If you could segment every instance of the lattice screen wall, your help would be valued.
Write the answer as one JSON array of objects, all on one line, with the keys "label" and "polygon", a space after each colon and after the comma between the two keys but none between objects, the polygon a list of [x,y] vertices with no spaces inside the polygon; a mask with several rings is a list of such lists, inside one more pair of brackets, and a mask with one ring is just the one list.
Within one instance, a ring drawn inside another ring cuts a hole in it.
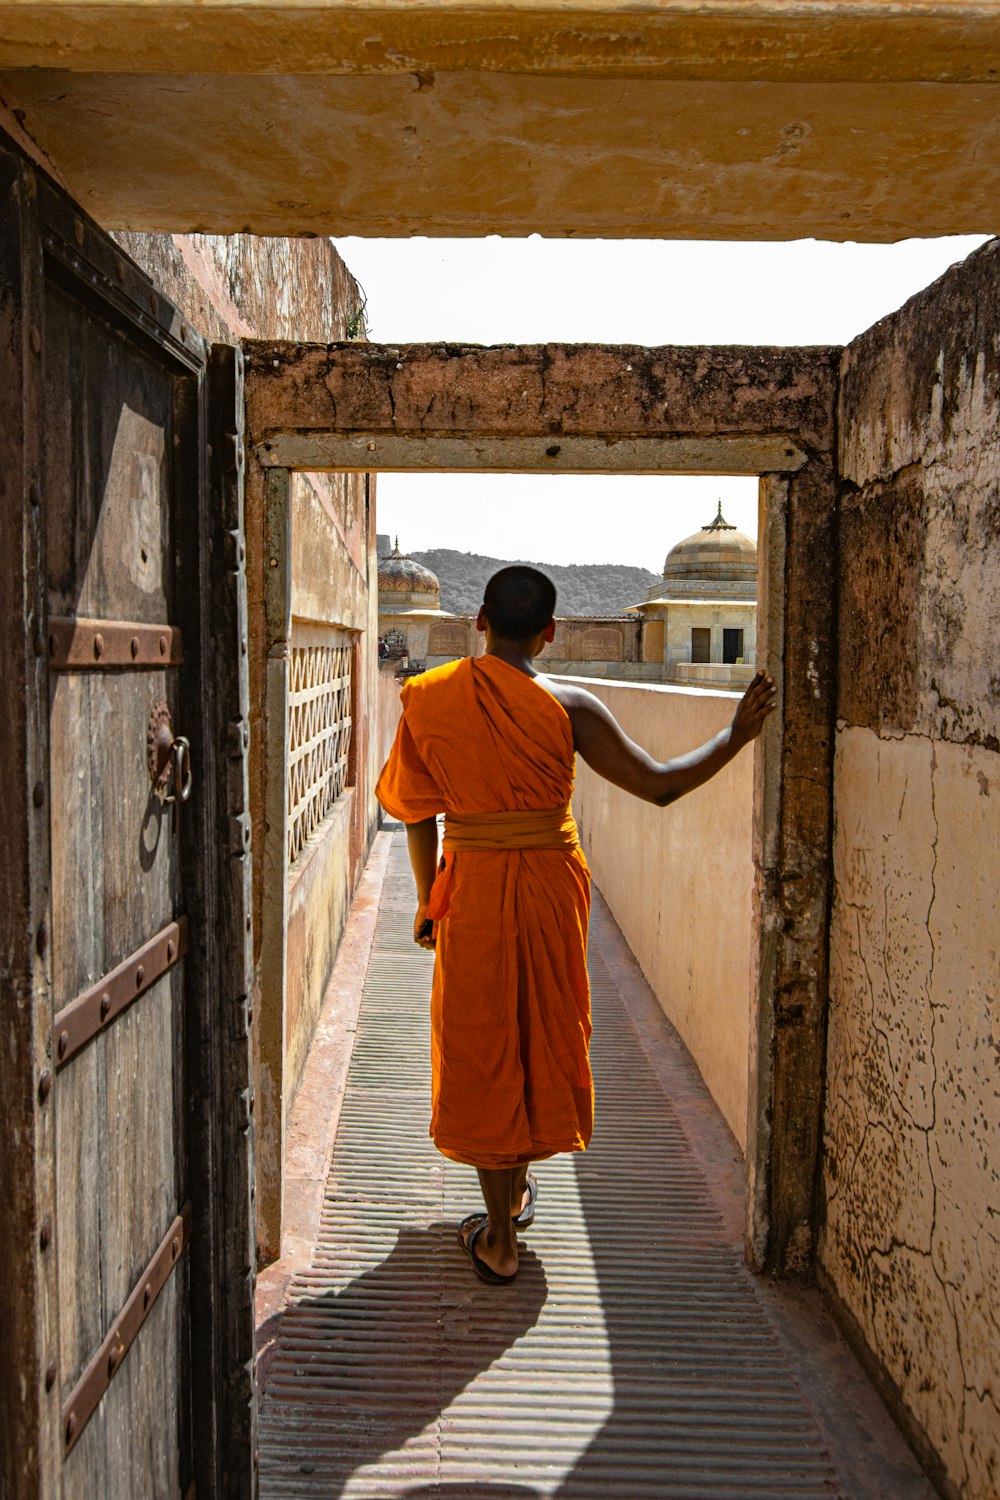
[{"label": "lattice screen wall", "polygon": [[344,791],[347,781],[352,724],[352,638],[347,632],[324,625],[295,621],[292,627],[288,707],[289,758],[287,823],[288,861],[290,867],[303,850],[304,845]]}]

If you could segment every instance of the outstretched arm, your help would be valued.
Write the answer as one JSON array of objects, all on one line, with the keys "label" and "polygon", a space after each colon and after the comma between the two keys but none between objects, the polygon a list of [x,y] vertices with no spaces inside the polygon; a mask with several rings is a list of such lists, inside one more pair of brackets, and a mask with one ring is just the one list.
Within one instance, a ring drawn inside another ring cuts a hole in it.
[{"label": "outstretched arm", "polygon": [[633,795],[662,807],[709,780],[760,732],[767,717],[775,706],[776,688],[772,679],[759,670],[738,706],[731,724],[699,748],[660,764],[627,737],[603,703],[587,691],[562,685],[556,695],[566,708],[572,723],[576,750],[596,773]]}]

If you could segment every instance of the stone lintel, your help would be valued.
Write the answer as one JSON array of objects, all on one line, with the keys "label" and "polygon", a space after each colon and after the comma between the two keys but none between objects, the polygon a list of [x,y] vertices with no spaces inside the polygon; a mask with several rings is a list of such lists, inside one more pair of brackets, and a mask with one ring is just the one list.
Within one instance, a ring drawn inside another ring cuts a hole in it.
[{"label": "stone lintel", "polygon": [[[477,467],[466,461],[479,443],[488,464],[498,466],[482,439],[532,439],[522,449],[533,467],[624,468],[626,463],[595,462],[600,447],[592,443],[564,449],[564,439],[600,439],[610,456],[615,444],[631,440],[620,456],[638,456],[637,441],[655,473],[671,466],[652,459],[649,439],[685,445],[676,448],[676,467],[710,472],[761,472],[767,462],[777,470],[801,468],[803,453],[831,450],[839,350],[740,347],[660,347],[550,344],[533,346],[408,345],[397,347],[351,342],[326,345],[246,340],[248,431],[265,462],[280,463],[294,454],[303,468],[312,465],[321,454],[313,445],[330,434],[364,438],[366,454],[353,467],[376,468],[381,442],[385,467],[450,467],[441,461],[426,465],[416,460],[416,445],[400,444],[399,438],[444,439],[454,443],[455,467]],[[760,441],[761,447],[742,456],[734,439]],[[404,465],[399,456],[411,445],[414,459]]]}]

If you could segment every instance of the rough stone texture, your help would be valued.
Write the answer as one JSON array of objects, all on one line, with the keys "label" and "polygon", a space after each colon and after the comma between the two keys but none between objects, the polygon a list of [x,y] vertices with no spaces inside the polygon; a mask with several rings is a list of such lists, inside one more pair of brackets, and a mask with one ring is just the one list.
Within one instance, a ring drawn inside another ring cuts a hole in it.
[{"label": "rough stone texture", "polygon": [[910,735],[889,741],[864,728],[842,729],[836,766],[837,815],[826,1141],[826,1222],[822,1250],[823,1265],[961,1495],[989,1500],[997,1493],[1000,1414],[997,1404],[1000,1178],[993,1149],[1000,1133],[996,1043],[997,968],[996,857],[1000,842],[1000,814],[991,807],[998,779],[995,753]]},{"label": "rough stone texture", "polygon": [[824,1149],[825,1224],[819,1253],[822,1271],[905,1416],[911,1434],[949,1495],[993,1500],[1000,1488],[1000,1322],[1000,1180],[994,1151],[1000,1132],[997,1039],[1000,975],[996,888],[1000,843],[996,622],[1000,608],[1000,554],[996,502],[1000,465],[1000,258],[994,242],[845,350],[841,408],[841,466],[846,480],[841,527],[840,725],[835,758],[834,897],[830,935],[831,991]]},{"label": "rough stone texture", "polygon": [[1000,179],[997,145],[1000,26],[990,3],[752,0],[692,5],[686,0],[551,0],[470,5],[449,0],[309,4],[262,0],[216,6],[159,1],[153,25],[150,4],[132,0],[7,2],[0,41],[0,93],[59,167],[74,195],[104,223],[142,228],[363,235],[526,233],[784,239],[806,236],[880,239],[989,229]]},{"label": "rough stone texture", "polygon": [[247,344],[249,421],[266,462],[284,461],[267,453],[279,433],[417,434],[423,439],[465,434],[559,437],[743,438],[757,434],[782,434],[804,449],[828,451],[833,446],[834,384],[839,351],[828,349],[765,349],[715,346],[698,348],[582,345],[501,346],[344,344],[320,347],[263,342]]},{"label": "rough stone texture", "polygon": [[144,234],[124,231],[113,236],[187,315],[207,338],[236,343],[241,337],[321,338],[344,337],[346,319],[357,311],[361,302],[357,286],[340,257],[328,242],[314,239],[270,238],[248,234],[220,235]]},{"label": "rough stone texture", "polygon": [[[314,884],[314,900],[295,904],[293,963],[303,951],[316,952],[304,995],[298,987],[289,1035],[281,982],[284,965],[263,952],[264,903],[277,897],[265,877],[265,747],[268,734],[267,656],[269,647],[265,606],[266,557],[263,476],[250,456],[247,468],[246,523],[251,724],[250,779],[254,882],[255,995],[254,1004],[258,1235],[260,1253],[267,1259],[280,1247],[281,1193],[285,1106],[296,1084],[347,906],[376,822],[374,791],[378,746],[369,736],[365,704],[373,703],[377,685],[376,591],[368,592],[369,569],[374,578],[374,520],[370,481],[363,475],[296,475],[292,488],[291,560],[294,610],[299,616],[330,621],[361,632],[357,663],[356,761],[360,774],[348,818],[337,820],[337,874]],[[123,233],[116,238],[200,332],[212,339],[235,343],[245,336],[293,339],[344,337],[361,304],[358,288],[329,241],[195,235],[191,236]],[[332,916],[324,892],[344,887]],[[311,929],[320,920],[330,928],[318,944]]]},{"label": "rough stone texture", "polygon": [[[845,562],[841,605],[843,717],[886,734],[912,730],[948,740],[999,749],[1000,671],[994,652],[985,649],[1000,617],[1000,571],[996,562],[1000,523],[1000,241],[993,241],[851,346],[846,353],[840,399],[841,470],[851,487],[844,499],[841,527]],[[881,616],[878,631],[869,626],[874,607]]]},{"label": "rough stone texture", "polygon": [[815,1250],[816,1198],[827,1004],[827,931],[830,881],[831,775],[835,673],[834,585],[836,486],[831,455],[826,454],[786,481],[768,477],[762,484],[757,660],[780,684],[778,707],[757,757],[754,906],[759,942],[755,959],[758,1008],[750,1060],[753,1106],[748,1126],[748,1253],[757,1269],[803,1274],[811,1271]]}]

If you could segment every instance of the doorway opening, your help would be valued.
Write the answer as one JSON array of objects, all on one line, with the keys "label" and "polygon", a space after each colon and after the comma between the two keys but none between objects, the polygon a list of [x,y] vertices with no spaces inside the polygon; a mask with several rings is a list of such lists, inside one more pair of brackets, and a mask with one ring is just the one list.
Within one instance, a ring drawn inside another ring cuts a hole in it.
[{"label": "doorway opening", "polygon": [[[749,476],[385,474],[378,477],[379,633],[382,673],[400,681],[484,649],[476,618],[489,575],[512,562],[527,561],[549,575],[557,590],[555,635],[535,664],[543,675],[578,680],[598,696],[629,736],[661,761],[693,749],[726,727],[754,670],[757,601],[756,542],[759,480]],[[746,755],[693,797],[660,812],[603,783],[578,759],[574,809],[593,876],[670,1022],[679,1030],[742,1152],[747,1145],[747,1087],[753,1019],[753,763]],[[738,516],[747,532],[722,516]]]},{"label": "doorway opening", "polygon": [[824,573],[833,551],[835,396],[839,351],[822,349],[643,348],[632,346],[307,345],[247,340],[246,429],[253,456],[266,477],[268,515],[274,521],[296,473],[502,474],[575,476],[760,475],[760,580],[757,659],[779,683],[779,705],[754,756],[752,804],[753,892],[750,968],[752,997],[745,1121],[749,1260],[758,1268],[794,1270],[808,1264],[812,1254],[824,1048],[825,945],[823,923],[829,880],[829,808],[823,781],[815,776],[816,744],[830,745],[833,677],[815,671],[815,658],[830,659],[833,622],[827,593],[786,588],[793,553],[798,577]]}]

